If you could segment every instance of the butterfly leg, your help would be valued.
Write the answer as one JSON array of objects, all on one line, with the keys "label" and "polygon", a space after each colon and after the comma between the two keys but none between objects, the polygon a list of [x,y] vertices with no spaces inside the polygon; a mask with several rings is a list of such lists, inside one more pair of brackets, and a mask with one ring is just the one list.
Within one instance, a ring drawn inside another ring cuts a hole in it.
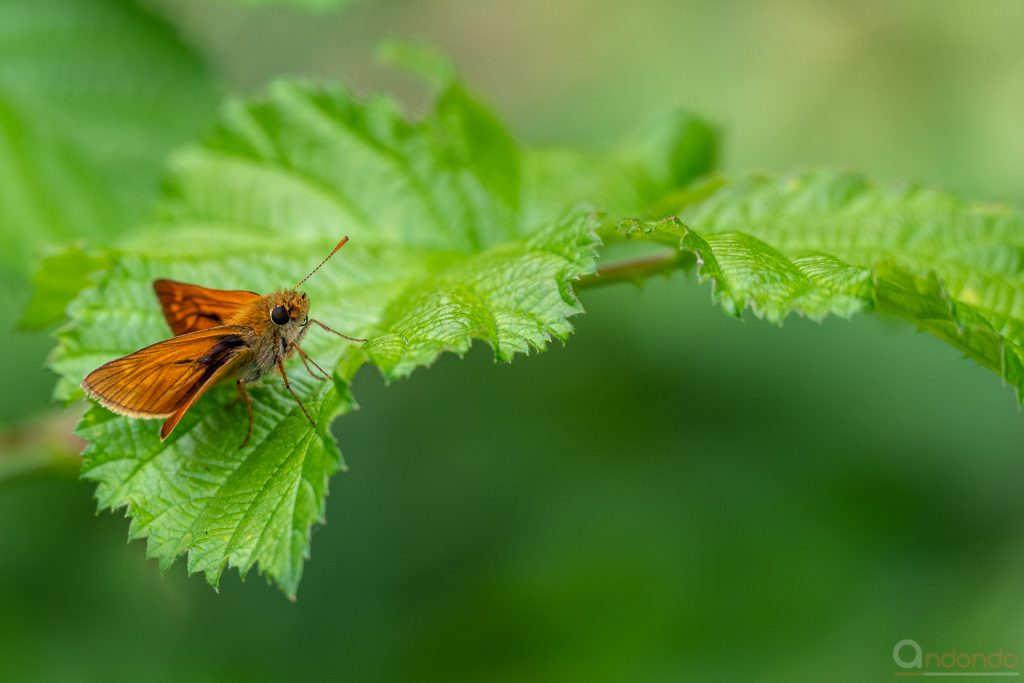
[{"label": "butterfly leg", "polygon": [[286,388],[292,395],[313,427],[316,428],[316,423],[309,414],[299,397],[291,387],[285,371],[282,359],[279,356],[276,363],[284,382]]},{"label": "butterfly leg", "polygon": [[345,339],[355,342],[364,342],[368,339],[358,338],[352,337],[341,333],[329,327],[321,321],[314,319],[309,320],[327,331],[332,333]]},{"label": "butterfly leg", "polygon": [[313,370],[310,364],[314,367],[321,373],[323,379],[331,379],[331,376],[325,371],[302,350],[298,343],[292,341],[291,345],[295,348],[303,362],[307,370],[314,378],[321,379]]},{"label": "butterfly leg", "polygon": [[236,391],[238,392],[239,398],[245,402],[248,414],[248,428],[247,433],[242,443],[240,444],[239,449],[243,448],[248,442],[252,434],[253,426],[253,417],[251,401],[244,387],[243,380],[239,379],[236,383]]}]

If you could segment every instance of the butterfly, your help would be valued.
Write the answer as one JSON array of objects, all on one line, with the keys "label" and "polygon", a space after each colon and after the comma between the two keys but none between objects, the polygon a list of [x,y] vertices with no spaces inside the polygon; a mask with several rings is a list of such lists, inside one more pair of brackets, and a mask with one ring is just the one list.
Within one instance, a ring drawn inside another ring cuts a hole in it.
[{"label": "butterfly", "polygon": [[251,437],[253,425],[252,402],[244,387],[277,370],[308,421],[315,427],[315,422],[290,384],[283,362],[297,353],[313,377],[330,379],[330,375],[312,360],[300,346],[310,323],[352,342],[367,341],[340,333],[318,320],[309,318],[309,297],[297,290],[346,243],[349,238],[343,237],[326,258],[295,286],[265,295],[243,290],[220,290],[164,279],[154,281],[153,286],[166,320],[175,336],[104,364],[86,376],[81,385],[88,395],[113,412],[134,418],[165,419],[160,431],[160,440],[165,440],[189,409],[215,384],[229,379],[234,380],[239,399],[246,403],[249,421],[248,431],[240,447],[244,447]]}]

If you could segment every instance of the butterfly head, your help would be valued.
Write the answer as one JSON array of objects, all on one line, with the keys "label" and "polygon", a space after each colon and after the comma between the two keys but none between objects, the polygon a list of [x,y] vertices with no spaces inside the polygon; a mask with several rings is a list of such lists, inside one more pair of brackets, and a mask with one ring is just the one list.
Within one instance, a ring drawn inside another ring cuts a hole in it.
[{"label": "butterfly head", "polygon": [[271,323],[277,327],[284,327],[305,326],[308,322],[309,303],[307,295],[292,289],[272,293],[267,299],[267,309]]},{"label": "butterfly head", "polygon": [[306,294],[298,291],[298,287],[302,285],[328,261],[349,240],[347,235],[340,240],[329,254],[307,275],[295,285],[292,289],[275,292],[267,297],[269,317],[272,324],[283,331],[290,331],[294,334],[301,336],[298,329],[305,326],[309,321],[308,315],[309,303]]}]

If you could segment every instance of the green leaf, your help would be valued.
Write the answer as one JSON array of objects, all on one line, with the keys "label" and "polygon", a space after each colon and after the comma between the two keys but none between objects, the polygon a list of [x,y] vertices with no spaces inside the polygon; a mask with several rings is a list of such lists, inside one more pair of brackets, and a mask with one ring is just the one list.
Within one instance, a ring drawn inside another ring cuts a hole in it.
[{"label": "green leaf", "polygon": [[177,37],[171,27],[130,0],[6,0],[0,4],[0,231],[5,247],[0,256],[0,267],[25,279],[31,271],[32,257],[40,246],[85,237],[104,243],[142,218],[153,202],[166,153],[173,147],[194,137],[213,114],[214,100],[204,65]]},{"label": "green leaf", "polygon": [[680,204],[680,198],[695,180],[713,171],[717,160],[718,136],[713,127],[702,119],[686,112],[677,111],[647,126],[605,151],[595,152],[553,147],[530,150],[524,155],[525,213],[528,221],[543,221],[558,213],[568,202],[583,202],[593,205],[606,214],[609,224],[613,225],[623,218],[661,218]]},{"label": "green leaf", "polygon": [[375,56],[379,63],[404,70],[415,75],[435,93],[442,93],[458,81],[458,73],[449,56],[432,43],[420,40],[396,39],[385,39],[378,44]]},{"label": "green leaf", "polygon": [[323,520],[328,477],[342,467],[340,453],[326,429],[334,413],[352,408],[348,394],[340,395],[332,385],[296,377],[291,380],[319,421],[320,428],[313,431],[290,395],[278,384],[252,389],[252,399],[259,407],[250,449],[237,449],[246,429],[243,406],[232,412],[224,408],[224,400],[201,400],[185,427],[177,429],[166,442],[161,442],[151,422],[130,421],[95,407],[88,412],[75,434],[90,442],[83,455],[83,477],[96,482],[99,507],[126,507],[131,520],[130,539],[147,537],[147,555],[157,558],[165,572],[179,553],[188,552],[188,572],[202,572],[215,587],[226,564],[237,568],[244,574],[256,564],[292,598],[296,593],[309,543],[310,524]]},{"label": "green leaf", "polygon": [[93,276],[109,266],[109,255],[103,252],[86,250],[81,244],[74,244],[46,255],[38,263],[32,278],[32,294],[19,323],[20,328],[28,330],[41,330],[55,326],[64,320],[67,305],[84,289],[92,283]]},{"label": "green leaf", "polygon": [[915,186],[891,190],[878,187],[859,175],[817,170],[777,178],[757,177],[725,186],[684,210],[679,218],[656,222],[627,221],[622,226],[628,236],[645,238],[681,248],[695,257],[701,275],[713,281],[715,298],[729,314],[739,315],[747,306],[758,316],[778,323],[791,312],[818,319],[830,314],[846,316],[860,310],[881,310],[899,315],[950,343],[980,363],[997,371],[1016,391],[1020,401],[1024,393],[1024,217],[1014,208],[968,203],[949,193]]},{"label": "green leaf", "polygon": [[227,565],[245,572],[255,566],[291,596],[297,587],[312,525],[323,517],[327,477],[339,468],[342,458],[327,429],[334,417],[353,406],[346,384],[363,363],[375,363],[388,378],[402,377],[445,351],[464,352],[476,338],[487,342],[501,361],[546,345],[551,337],[564,339],[572,330],[567,319],[581,310],[569,283],[592,270],[596,239],[589,213],[577,209],[541,225],[527,225],[522,210],[519,150],[495,119],[453,82],[439,95],[434,111],[421,122],[409,123],[388,98],[356,99],[340,86],[285,82],[272,86],[265,100],[229,105],[217,130],[203,145],[177,155],[161,211],[147,233],[124,242],[110,254],[112,266],[68,307],[72,323],[61,331],[52,366],[61,374],[60,394],[71,397],[83,376],[101,363],[169,336],[149,283],[158,277],[260,291],[291,286],[309,271],[345,233],[351,242],[306,284],[314,316],[346,334],[371,338],[365,345],[352,344],[314,328],[302,345],[322,366],[337,368],[334,384],[310,380],[296,359],[288,365],[289,376],[306,406],[319,418],[316,433],[275,377],[254,391],[255,430],[250,444],[238,450],[247,425],[243,406],[228,407],[234,392],[225,386],[200,401],[164,444],[159,441],[157,423],[123,418],[94,407],[78,431],[87,442],[84,475],[97,482],[101,507],[125,508],[132,520],[131,537],[148,537],[147,551],[165,567],[186,552],[190,571],[202,571],[214,586]]}]

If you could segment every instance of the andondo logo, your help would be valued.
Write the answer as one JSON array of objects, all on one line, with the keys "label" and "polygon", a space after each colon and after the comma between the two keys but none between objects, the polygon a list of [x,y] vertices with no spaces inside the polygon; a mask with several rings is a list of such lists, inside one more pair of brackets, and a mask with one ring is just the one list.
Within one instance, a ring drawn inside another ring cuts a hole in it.
[{"label": "andondo logo", "polygon": [[1018,669],[1019,659],[1015,653],[1000,649],[989,652],[980,652],[960,651],[954,648],[944,652],[925,651],[918,642],[912,639],[905,639],[896,643],[893,649],[893,659],[897,666],[894,676],[912,676],[969,677],[1017,677],[1021,675]]}]

